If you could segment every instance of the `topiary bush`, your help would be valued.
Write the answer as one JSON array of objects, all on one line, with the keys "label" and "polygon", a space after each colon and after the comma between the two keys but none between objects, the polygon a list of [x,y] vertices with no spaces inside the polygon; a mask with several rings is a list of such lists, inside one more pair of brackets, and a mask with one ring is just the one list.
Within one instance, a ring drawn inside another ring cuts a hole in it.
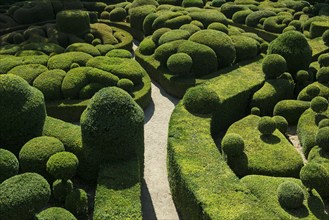
[{"label": "topiary bush", "polygon": [[172,41],[179,40],[188,39],[190,37],[190,33],[188,31],[184,30],[183,30],[177,29],[179,30],[171,30],[162,34],[158,41],[158,44],[161,45]]},{"label": "topiary bush", "polygon": [[187,90],[186,94],[184,95],[183,102],[186,109],[190,112],[194,114],[210,114],[214,112],[217,108],[219,104],[220,101],[218,96],[215,91],[207,87],[203,86],[197,86],[191,88]]},{"label": "topiary bush", "polygon": [[254,11],[248,10],[241,10],[243,11],[238,11],[234,13],[232,17],[232,21],[235,23],[241,24],[245,24],[247,16],[251,14]]},{"label": "topiary bush", "polygon": [[182,2],[182,6],[185,7],[196,7],[203,8],[204,4],[203,0],[183,0]]},{"label": "topiary bush", "polygon": [[65,150],[63,143],[58,139],[53,137],[41,136],[42,137],[37,137],[30,140],[24,145],[20,151],[19,155],[20,167],[23,172],[34,172],[39,174],[43,176],[48,176],[46,169],[46,164],[49,158],[56,153],[61,152]]},{"label": "topiary bush", "polygon": [[262,71],[264,72],[266,79],[275,79],[277,78],[285,72],[287,68],[287,64],[285,60],[281,55],[275,54],[268,54],[264,59],[262,63]]},{"label": "topiary bush", "polygon": [[75,216],[67,210],[63,208],[59,207],[50,207],[52,208],[48,208],[37,214],[35,217],[36,220],[77,220]]},{"label": "topiary bush", "polygon": [[302,207],[303,203],[303,202],[305,198],[303,190],[300,186],[295,183],[290,181],[286,181],[286,182],[281,183],[278,188],[277,191],[278,200],[282,207],[288,209],[296,209]]},{"label": "topiary bush", "polygon": [[290,31],[282,34],[277,38],[270,43],[268,50],[268,54],[278,54],[282,56],[286,60],[287,64],[287,71],[291,73],[294,77],[298,70],[299,70],[308,68],[311,62],[312,56],[312,50],[306,39],[304,35],[299,32],[295,31]]},{"label": "topiary bush", "polygon": [[130,51],[123,49],[112,49],[114,50],[109,50],[111,51],[107,52],[105,56],[110,57],[128,58],[132,58],[132,55]]},{"label": "topiary bush", "polygon": [[190,75],[190,71],[192,67],[193,63],[192,59],[188,54],[184,53],[177,53],[170,56],[167,61],[167,66],[171,73],[172,73],[175,75],[179,75],[186,76]]},{"label": "topiary bush", "polygon": [[258,52],[258,42],[254,39],[247,36],[236,35],[232,35],[231,38],[235,47],[236,53],[236,58],[235,62],[243,61],[246,60],[251,59],[257,56]]},{"label": "topiary bush", "polygon": [[261,112],[259,108],[257,107],[252,107],[251,110],[251,114],[254,115],[260,116]]},{"label": "topiary bush", "polygon": [[74,34],[80,36],[82,36],[90,31],[90,22],[89,15],[87,11],[77,10],[65,10],[57,13],[56,18],[56,26],[57,30],[61,32]]},{"label": "topiary bush", "polygon": [[48,70],[46,66],[39,64],[28,64],[24,65],[20,65],[16,66],[6,73],[9,74],[13,74],[19,76],[24,79],[31,85],[33,85],[34,80],[42,73]]},{"label": "topiary bush", "polygon": [[211,9],[206,9],[198,11],[190,12],[189,15],[192,19],[192,20],[196,20],[202,23],[204,28],[207,28],[211,23],[216,22],[222,23],[226,25],[228,24],[227,18],[226,18],[224,14],[223,14],[217,10]]},{"label": "topiary bush", "polygon": [[[317,145],[325,151],[329,151],[329,127],[322,127],[324,128],[320,128],[317,133],[315,138],[316,142]],[[325,120],[320,120],[323,121]],[[324,124],[323,122],[322,125]]]},{"label": "topiary bush", "polygon": [[326,54],[321,54],[318,58],[318,62],[321,68],[322,67],[329,67],[329,53],[324,53]]},{"label": "topiary bush", "polygon": [[329,46],[329,30],[327,30],[323,33],[322,38],[322,39],[325,44],[325,45]]},{"label": "topiary bush", "polygon": [[43,177],[38,174],[34,173],[25,173],[18,175],[14,176],[4,181],[0,186],[0,219],[16,219],[25,220],[32,219],[36,213],[46,205],[50,197],[51,193],[50,187],[47,181]]},{"label": "topiary bush", "polygon": [[315,21],[311,23],[310,30],[310,37],[312,38],[321,37],[324,33],[325,31],[329,30],[329,22],[327,21]]},{"label": "topiary bush", "polygon": [[302,182],[306,187],[310,189],[314,189],[320,194],[322,198],[325,198],[329,196],[328,186],[329,182],[329,173],[325,168],[323,165],[316,163],[312,162],[308,162],[304,167],[303,166],[300,172],[300,178]]},{"label": "topiary bush", "polygon": [[312,99],[317,96],[318,96],[320,92],[320,88],[318,86],[314,85],[309,85],[306,90],[306,92],[311,98],[312,96]]},{"label": "topiary bush", "polygon": [[329,67],[323,67],[321,68],[317,71],[316,76],[317,81],[319,81],[321,83],[328,83],[329,81]]},{"label": "topiary bush", "polygon": [[285,134],[287,131],[288,127],[288,123],[286,119],[282,116],[278,115],[274,116],[273,117],[273,118],[276,124],[276,128],[283,134]]},{"label": "topiary bush", "polygon": [[4,149],[1,149],[0,147],[0,184],[5,180],[17,174],[18,174],[19,168],[19,163],[15,155],[9,151]]},{"label": "topiary bush", "polygon": [[69,194],[68,194],[65,200],[65,208],[75,215],[76,217],[85,218],[88,212],[88,200],[87,193],[82,189],[75,189]]},{"label": "topiary bush", "polygon": [[82,133],[82,141],[86,158],[94,168],[96,171],[102,162],[127,160],[134,156],[136,152],[139,153],[143,152],[144,143],[143,128],[144,115],[142,110],[134,101],[128,93],[121,89],[116,87],[108,87],[101,90],[94,95],[86,109],[81,116],[80,120]]},{"label": "topiary bush", "polygon": [[47,170],[54,178],[59,179],[63,179],[64,181],[72,178],[76,173],[79,164],[79,160],[78,159],[73,153],[67,152],[59,152],[51,156],[47,162],[46,167]]},{"label": "topiary bush", "polygon": [[143,30],[143,22],[145,18],[148,14],[154,13],[156,10],[155,6],[151,5],[144,5],[139,7],[131,8],[129,11],[130,19],[129,19],[131,27],[141,31]]},{"label": "topiary bush", "polygon": [[46,116],[44,97],[40,91],[32,87],[23,79],[17,76],[9,74],[4,75],[0,75],[0,92],[1,96],[0,103],[0,119],[1,123],[0,134],[0,142],[3,148],[10,150],[16,154],[27,141],[37,136],[41,136]]},{"label": "topiary bush", "polygon": [[127,16],[127,13],[125,9],[120,7],[117,7],[113,9],[109,14],[109,19],[112,21],[117,22],[125,20]]},{"label": "topiary bush", "polygon": [[284,16],[272,16],[274,17],[269,17],[265,19],[263,24],[264,30],[271,32],[278,33],[282,33],[282,32],[287,26],[287,24],[283,23],[284,19],[286,19],[286,17]]},{"label": "topiary bush", "polygon": [[155,30],[151,37],[153,42],[157,45],[158,45],[158,42],[161,36],[165,33],[171,30],[170,28],[160,28],[156,30]]},{"label": "topiary bush", "polygon": [[134,83],[131,80],[127,79],[120,79],[117,84],[118,87],[128,92],[128,93],[132,92],[134,87]]},{"label": "topiary bush", "polygon": [[247,26],[253,27],[257,27],[257,26],[262,18],[266,18],[268,17],[275,16],[276,14],[275,12],[267,10],[259,10],[261,11],[256,11],[249,14],[246,18],[245,22]]},{"label": "topiary bush", "polygon": [[303,83],[309,80],[310,76],[308,72],[309,71],[303,70],[299,70],[296,75],[296,79],[298,83]]},{"label": "topiary bush", "polygon": [[276,127],[277,129],[275,120],[268,116],[263,116],[259,121],[258,125],[258,129],[261,133],[263,135],[273,135],[271,134],[275,131]]},{"label": "topiary bush", "polygon": [[94,57],[87,53],[76,51],[72,51],[74,52],[69,52],[55,55],[50,57],[48,61],[47,66],[49,70],[54,69],[61,69],[65,71],[68,71],[73,63],[76,63],[80,65],[81,66],[85,66],[88,60],[89,60]]},{"label": "topiary bush", "polygon": [[229,31],[228,30],[227,26],[221,23],[217,22],[214,22],[210,24],[207,29],[215,30],[220,31],[226,34],[228,34]]},{"label": "topiary bush", "polygon": [[55,199],[61,202],[64,202],[67,195],[72,192],[73,188],[73,184],[71,180],[66,180],[58,179],[54,181],[52,185],[53,195]]},{"label": "topiary bush", "polygon": [[328,100],[323,97],[319,96],[316,97],[311,100],[311,108],[314,112],[318,113],[322,113],[322,112],[326,111],[326,110],[328,106]]},{"label": "topiary bush", "polygon": [[154,52],[156,48],[156,45],[154,41],[150,38],[145,38],[140,44],[138,48],[141,53],[141,54],[146,55],[152,55]]},{"label": "topiary bush", "polygon": [[231,157],[240,156],[242,153],[243,155],[244,147],[244,142],[243,138],[239,135],[234,133],[230,133],[226,135],[225,135],[221,143],[223,152],[228,156]]},{"label": "topiary bush", "polygon": [[320,129],[326,127],[328,127],[329,125],[329,119],[325,118],[323,119],[319,122],[318,127]]}]

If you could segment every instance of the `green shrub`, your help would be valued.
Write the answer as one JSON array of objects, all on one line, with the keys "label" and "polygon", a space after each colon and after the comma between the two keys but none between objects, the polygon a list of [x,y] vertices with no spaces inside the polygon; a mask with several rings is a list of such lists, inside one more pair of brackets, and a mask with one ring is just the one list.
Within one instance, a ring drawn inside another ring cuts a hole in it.
[{"label": "green shrub", "polygon": [[297,124],[299,119],[303,112],[309,108],[310,107],[310,103],[308,101],[292,100],[282,100],[276,104],[273,111],[273,115],[278,115],[282,116],[287,120],[288,124],[292,125],[296,125]]},{"label": "green shrub", "polygon": [[258,52],[258,42],[252,38],[246,36],[236,35],[232,35],[231,38],[235,47],[236,53],[236,58],[235,62],[238,62],[246,60],[251,59],[257,56]]},{"label": "green shrub", "polygon": [[260,116],[261,112],[259,108],[257,107],[252,107],[251,110],[251,114],[254,115]]},{"label": "green shrub", "polygon": [[15,155],[11,152],[7,150],[3,149],[0,148],[0,184],[5,180],[17,174],[18,174],[19,168],[19,163]]},{"label": "green shrub", "polygon": [[263,116],[259,121],[258,125],[258,129],[261,133],[263,135],[270,135],[274,132],[277,127],[276,128],[276,124],[275,120],[268,116]]},{"label": "green shrub", "polygon": [[329,30],[327,30],[323,33],[322,38],[322,39],[326,46],[327,45],[328,47],[329,43]]},{"label": "green shrub", "polygon": [[64,52],[64,48],[57,44],[53,43],[47,43],[34,42],[30,43],[23,45],[21,49],[24,50],[36,50],[41,51],[49,55],[54,52],[54,53],[59,54]]},{"label": "green shrub", "polygon": [[73,184],[71,180],[66,180],[58,179],[54,181],[52,185],[53,195],[55,199],[61,202],[64,202],[67,195],[71,192],[72,192],[73,188]]},{"label": "green shrub", "polygon": [[128,92],[129,93],[131,93],[132,92],[134,88],[134,84],[131,80],[127,79],[120,79],[117,84],[118,87]]},{"label": "green shrub", "polygon": [[203,0],[183,0],[182,2],[182,6],[185,7],[196,7],[203,8],[204,4]]},{"label": "green shrub", "polygon": [[188,31],[184,30],[177,29],[179,30],[171,30],[165,33],[159,38],[158,43],[160,45],[170,42],[178,40],[185,40],[189,38],[190,37],[190,33]]},{"label": "green shrub", "polygon": [[243,154],[244,148],[244,142],[243,138],[239,135],[234,133],[230,133],[226,135],[225,135],[221,143],[222,149],[225,154],[230,157],[241,156],[239,155]]},{"label": "green shrub", "polygon": [[76,216],[81,218],[85,218],[88,212],[88,200],[87,193],[82,189],[75,189],[66,197],[65,202],[65,208],[75,215]]},{"label": "green shrub", "polygon": [[[165,22],[165,27],[167,27],[173,29],[177,29],[181,27],[181,26],[185,24],[189,24],[192,20],[190,16],[188,15],[181,15],[170,19]],[[194,1],[196,0],[192,0]]]},{"label": "green shrub", "polygon": [[58,54],[53,56],[49,58],[48,63],[47,65],[49,69],[61,69],[65,71],[71,70],[70,69],[70,67],[72,63],[77,63],[81,66],[85,66],[88,60],[94,57],[90,56],[92,55],[82,52],[66,52],[68,53]]},{"label": "green shrub", "polygon": [[37,219],[35,220],[77,220],[72,213],[71,213],[65,209],[60,207],[50,207],[37,214],[35,218]]},{"label": "green shrub", "polygon": [[157,46],[158,44],[158,42],[161,36],[165,33],[171,30],[170,28],[161,28],[155,31],[154,32],[151,38],[152,38],[152,40]]},{"label": "green shrub", "polygon": [[116,22],[125,20],[125,19],[127,15],[127,14],[126,10],[120,7],[117,7],[115,8],[110,12],[109,17],[111,21],[115,21]]},{"label": "green shrub", "polygon": [[106,86],[100,83],[90,83],[85,86],[79,91],[79,96],[78,94],[79,99],[83,99],[82,100],[91,98],[93,95],[101,89],[105,87],[106,87]]},{"label": "green shrub", "polygon": [[282,34],[280,36],[270,43],[268,50],[268,54],[278,54],[282,56],[286,60],[287,64],[287,70],[294,76],[297,72],[299,70],[308,68],[311,62],[312,56],[312,50],[306,39],[304,35],[299,32],[295,31],[290,31]]},{"label": "green shrub", "polygon": [[65,11],[60,11],[56,16],[56,26],[57,30],[61,32],[74,34],[80,36],[82,36],[88,32],[89,32],[90,28],[90,22],[89,15],[87,11],[77,10],[63,10]]},{"label": "green shrub", "polygon": [[276,14],[275,12],[267,10],[263,10],[259,11],[256,11],[249,14],[246,18],[245,22],[247,26],[253,27],[257,27],[257,26],[262,18],[267,18],[273,16],[277,15]]},{"label": "green shrub", "polygon": [[327,189],[328,188],[329,180],[329,173],[325,168],[323,165],[316,163],[312,162],[308,162],[304,167],[303,166],[300,172],[300,178],[302,182],[306,187],[310,189],[314,189],[320,194],[322,198],[325,198],[329,196],[329,193]]},{"label": "green shrub", "polygon": [[111,51],[107,52],[105,56],[112,57],[127,58],[132,58],[132,55],[130,51],[123,49],[112,49],[114,50],[109,50]]},{"label": "green shrub", "polygon": [[29,140],[37,136],[41,136],[46,116],[45,104],[43,94],[38,90],[32,87],[23,79],[17,76],[9,74],[4,75],[0,75],[0,92],[1,96],[0,103],[0,119],[1,123],[0,134],[0,142],[3,147],[15,153],[18,153],[21,147]]},{"label": "green shrub", "polygon": [[[168,11],[164,11],[161,13],[157,13],[156,16],[157,16],[152,23],[151,26],[153,30],[158,30],[156,29],[167,27],[167,28],[171,28],[173,27],[169,27],[168,22],[171,23],[171,25],[176,26],[175,29],[179,28],[180,27],[176,25],[179,24],[183,25],[181,24],[183,23],[179,22],[176,24],[172,22],[169,22],[170,21],[178,19],[178,17],[182,16],[183,14],[179,12],[175,12],[171,10],[166,10]],[[148,17],[148,19],[153,19],[150,14]],[[183,24],[187,23],[184,20]],[[191,20],[191,18],[188,19]]]},{"label": "green shrub", "polygon": [[266,42],[262,43],[260,45],[260,52],[266,54],[268,49],[269,44]]},{"label": "green shrub", "polygon": [[184,30],[189,32],[190,34],[191,35],[201,30],[198,26],[191,24],[186,24],[182,25],[179,29]]},{"label": "green shrub", "polygon": [[42,73],[48,70],[46,66],[39,64],[27,64],[25,65],[19,65],[11,69],[8,73],[9,74],[13,74],[21,77],[27,81],[30,85],[32,85],[34,80]]},{"label": "green shrub", "polygon": [[324,67],[320,68],[316,74],[316,78],[318,82],[319,81],[321,83],[328,83],[329,81],[329,67]]},{"label": "green shrub", "polygon": [[50,197],[51,193],[50,187],[47,181],[43,177],[38,174],[34,173],[26,173],[14,176],[4,181],[0,186],[0,219],[16,219],[25,220],[32,219],[36,213],[44,207],[47,203]]},{"label": "green shrub", "polygon": [[113,161],[128,160],[137,152],[143,152],[144,143],[143,126],[144,115],[142,109],[136,104],[128,93],[119,88],[113,87],[108,87],[101,90],[92,97],[87,108],[83,113],[80,120],[81,125],[84,153],[87,159],[94,167],[96,171],[101,163],[107,161]]},{"label": "green shrub", "polygon": [[49,173],[55,178],[58,179],[63,179],[64,181],[72,178],[76,173],[78,166],[79,162],[77,157],[72,153],[68,152],[59,152],[54,154],[49,158],[49,159],[46,164],[46,168]]},{"label": "green shrub", "polygon": [[310,30],[310,37],[312,38],[321,37],[324,33],[325,31],[329,30],[329,22],[327,21],[315,21],[311,23]]},{"label": "green shrub", "polygon": [[58,69],[52,69],[54,70],[49,70],[42,73],[34,80],[33,85],[33,86],[41,91],[44,95],[46,101],[55,100],[59,100],[63,98],[61,90],[62,84],[62,83],[66,74],[66,72],[62,70]]},{"label": "green shrub", "polygon": [[191,88],[187,90],[186,94],[184,95],[183,102],[186,109],[190,112],[194,114],[210,114],[214,112],[217,108],[219,104],[220,101],[218,96],[215,91],[207,87],[203,86],[197,86]]},{"label": "green shrub", "polygon": [[200,21],[203,24],[204,28],[207,28],[211,23],[216,22],[222,23],[226,25],[228,24],[228,22],[226,18],[222,13],[217,10],[208,9],[204,9],[204,10],[192,12],[189,13],[189,16],[194,20]]},{"label": "green shrub", "polygon": [[143,30],[143,22],[146,16],[151,13],[154,13],[156,10],[155,6],[151,5],[143,5],[145,6],[140,6],[135,8],[131,8],[129,11],[130,17],[130,23],[131,27],[141,31]]},{"label": "green shrub", "polygon": [[88,43],[74,43],[70,45],[65,49],[65,52],[83,52],[91,55],[92,56],[99,56],[101,55],[98,49],[96,48],[92,45]]},{"label": "green shrub", "polygon": [[100,18],[101,19],[109,20],[110,18],[110,13],[107,11],[103,11],[102,13],[101,11]]},{"label": "green shrub", "polygon": [[241,10],[243,11],[238,11],[234,13],[232,17],[232,21],[235,23],[241,24],[245,24],[247,16],[251,14],[254,11],[248,10]]},{"label": "green shrub", "polygon": [[226,26],[223,24],[218,22],[214,22],[210,24],[207,29],[215,30],[220,31],[226,34],[228,34],[228,30],[227,26]]},{"label": "green shrub", "polygon": [[19,156],[21,170],[24,172],[34,172],[39,174],[43,176],[48,176],[46,169],[46,164],[49,158],[56,153],[61,152],[65,150],[63,143],[58,139],[53,137],[41,136],[42,137],[37,137],[30,140],[24,145],[20,151]]},{"label": "green shrub", "polygon": [[276,128],[283,134],[285,134],[287,131],[288,127],[288,123],[286,119],[282,116],[278,115],[274,116],[273,117],[273,118],[276,123]]},{"label": "green shrub", "polygon": [[298,83],[303,83],[309,80],[310,76],[308,72],[309,71],[303,70],[299,70],[296,75],[296,79]]},{"label": "green shrub", "polygon": [[[329,127],[324,127],[320,129],[319,129],[316,135],[316,144],[325,151],[329,151]],[[321,121],[323,121],[322,119]]]},{"label": "green shrub", "polygon": [[268,54],[264,59],[262,63],[262,71],[264,72],[266,79],[275,79],[277,78],[285,72],[287,68],[287,64],[285,60],[281,55],[275,54]]},{"label": "green shrub", "polygon": [[325,111],[326,111],[326,110],[328,106],[328,100],[323,97],[319,96],[317,96],[311,100],[311,105],[310,105],[312,110],[317,113],[321,113]]},{"label": "green shrub", "polygon": [[224,4],[221,7],[221,12],[228,18],[232,19],[232,17],[236,12],[246,10],[247,8],[247,7],[243,5],[239,5],[229,2]]},{"label": "green shrub", "polygon": [[226,3],[226,0],[212,0],[211,2],[211,6],[215,7],[219,7],[225,3]]},{"label": "green shrub", "polygon": [[278,188],[277,191],[278,200],[282,207],[286,208],[287,209],[294,209],[299,208],[303,205],[304,197],[304,193],[302,188],[294,182],[287,181],[282,183],[281,183]]},{"label": "green shrub", "polygon": [[204,29],[204,27],[203,23],[197,20],[194,20],[189,23],[199,27],[200,29]]},{"label": "green shrub", "polygon": [[292,26],[296,29],[294,30],[300,31],[302,27],[302,22],[298,20],[292,20],[289,24],[289,26]]},{"label": "green shrub", "polygon": [[184,40],[177,40],[179,41],[175,41],[164,44],[157,47],[154,53],[154,58],[159,61],[162,65],[165,65],[169,57],[173,54],[177,53],[178,46],[185,42]]},{"label": "green shrub", "polygon": [[175,75],[189,76],[193,63],[192,59],[188,54],[184,53],[177,53],[170,56],[167,61],[167,66],[171,73],[172,73]]},{"label": "green shrub", "polygon": [[143,22],[143,31],[145,36],[152,35],[152,34],[154,30],[152,26],[153,23],[155,19],[159,17],[160,16],[156,13],[151,13],[149,14],[148,14],[145,18]]},{"label": "green shrub", "polygon": [[318,58],[318,62],[321,68],[322,67],[329,67],[329,53],[324,53],[326,54],[321,54]]},{"label": "green shrub", "polygon": [[272,16],[274,17],[270,17],[266,18],[263,24],[264,28],[264,30],[271,32],[278,33],[282,33],[282,32],[287,26],[287,24],[283,23],[284,19],[286,19],[286,17],[282,16]]},{"label": "green shrub", "polygon": [[314,85],[310,85],[306,88],[306,92],[311,98],[312,99],[317,96],[318,96],[320,92],[320,88],[318,86]]},{"label": "green shrub", "polygon": [[328,127],[329,125],[329,119],[325,118],[326,119],[323,119],[319,122],[318,127],[319,129],[324,127]]},{"label": "green shrub", "polygon": [[178,45],[177,52],[180,53],[185,53],[189,55],[192,59],[193,60],[193,64],[191,69],[191,73],[198,77],[208,74],[209,74],[217,70],[218,64],[216,54],[211,48],[205,45],[188,40],[189,41],[185,41]]},{"label": "green shrub", "polygon": [[152,55],[154,52],[156,48],[156,44],[155,43],[152,39],[153,38],[145,38],[140,44],[138,48],[141,53],[141,54],[146,55]]},{"label": "green shrub", "polygon": [[223,67],[231,65],[234,61],[236,57],[235,54],[236,54],[236,50],[234,45],[232,41],[228,35],[222,32],[214,30],[208,30],[210,29],[206,30],[202,30],[192,35],[189,39],[191,41],[198,43],[203,44],[211,48],[216,54],[217,60],[218,58],[219,65]]}]

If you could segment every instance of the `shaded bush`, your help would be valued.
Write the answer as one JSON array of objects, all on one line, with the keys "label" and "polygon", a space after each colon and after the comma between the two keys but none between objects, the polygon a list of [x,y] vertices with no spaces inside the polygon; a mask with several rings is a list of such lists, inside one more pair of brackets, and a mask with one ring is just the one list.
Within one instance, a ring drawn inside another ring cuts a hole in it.
[{"label": "shaded bush", "polygon": [[156,10],[155,6],[151,5],[144,5],[139,7],[131,8],[129,11],[130,19],[130,23],[131,27],[141,31],[143,30],[143,22],[146,16],[151,13],[155,12]]},{"label": "shaded bush", "polygon": [[245,36],[240,36],[242,35],[236,36],[238,35],[232,35],[231,38],[235,47],[236,53],[236,58],[235,62],[243,61],[246,60],[251,59],[257,56],[258,52],[258,42],[252,38]]},{"label": "shaded bush", "polygon": [[223,24],[218,22],[214,22],[210,24],[207,29],[210,29],[220,31],[226,34],[228,34],[228,30],[227,26],[226,26]]},{"label": "shaded bush", "polygon": [[185,76],[189,75],[191,68],[193,64],[192,58],[187,54],[185,53],[177,53],[170,56],[167,61],[167,66],[170,71],[175,75],[181,75]]},{"label": "shaded bush", "polygon": [[329,67],[329,53],[324,53],[326,54],[321,54],[318,58],[318,62],[321,68],[322,67]]},{"label": "shaded bush", "polygon": [[282,32],[287,26],[287,24],[283,23],[282,23],[286,17],[284,16],[274,16],[272,17],[266,18],[263,24],[264,28],[264,30],[276,33],[282,33]]},{"label": "shaded bush", "polygon": [[323,97],[319,96],[316,97],[311,100],[311,105],[310,105],[312,110],[317,113],[321,113],[325,111],[326,111],[326,110],[328,106],[328,100]]},{"label": "shaded bush", "polygon": [[232,21],[235,23],[241,24],[245,24],[247,16],[251,14],[254,11],[248,10],[241,10],[243,11],[238,11],[234,13],[232,17]]},{"label": "shaded bush", "polygon": [[60,11],[56,16],[56,28],[61,32],[74,34],[80,36],[82,36],[88,32],[89,32],[90,28],[90,22],[89,15],[87,11],[77,10],[63,10],[65,11]]},{"label": "shaded bush", "polygon": [[72,192],[73,188],[73,184],[71,180],[66,180],[58,179],[54,181],[52,185],[53,195],[55,199],[61,202],[65,201],[66,196],[70,193]]},{"label": "shaded bush", "polygon": [[323,33],[322,38],[323,41],[328,47],[329,43],[329,30],[327,30]]},{"label": "shaded bush", "polygon": [[65,208],[75,215],[76,216],[80,218],[85,218],[88,212],[88,200],[87,193],[82,189],[75,189],[70,193],[69,193],[65,200]]},{"label": "shaded bush", "polygon": [[[329,127],[324,127],[319,129],[316,135],[316,144],[325,151],[329,152]],[[323,121],[325,120],[320,120]],[[322,125],[324,124],[323,122]]]},{"label": "shaded bush", "polygon": [[273,16],[277,15],[276,14],[275,12],[267,10],[260,10],[262,11],[258,11],[250,13],[246,18],[246,25],[252,27],[257,27],[257,26],[262,18],[267,18]]},{"label": "shaded bush", "polygon": [[183,0],[182,2],[182,6],[185,7],[196,7],[203,8],[204,4],[203,0]]},{"label": "shaded bush", "polygon": [[131,80],[127,79],[120,79],[117,84],[118,87],[128,92],[128,93],[132,92],[134,87],[134,83]]},{"label": "shaded bush", "polygon": [[52,208],[48,208],[37,214],[35,218],[37,219],[35,220],[59,220],[63,219],[68,220],[76,220],[76,219],[73,214],[66,210],[66,209],[59,207],[50,207]]},{"label": "shaded bush", "polygon": [[97,48],[92,45],[88,43],[74,43],[70,45],[65,49],[65,52],[83,52],[91,55],[92,56],[100,56],[101,54]]},{"label": "shaded bush", "polygon": [[329,67],[324,67],[320,68],[316,74],[316,78],[318,82],[319,81],[321,83],[328,83],[329,81]]},{"label": "shaded bush", "polygon": [[262,63],[262,71],[264,72],[266,79],[275,79],[277,78],[285,72],[287,68],[287,64],[285,60],[281,55],[275,54],[270,54],[265,57]]},{"label": "shaded bush", "polygon": [[57,153],[52,155],[47,162],[46,167],[47,170],[54,178],[59,179],[67,180],[72,178],[76,173],[78,166],[79,162],[77,157],[72,153],[68,152],[59,152]]},{"label": "shaded bush", "polygon": [[239,135],[234,133],[230,133],[225,135],[221,143],[223,152],[230,157],[239,156],[242,154],[243,154],[244,148],[244,142],[243,138]]},{"label": "shaded bush", "polygon": [[15,155],[11,152],[7,150],[3,149],[0,148],[0,184],[5,180],[17,174],[18,174],[19,168],[19,163]]},{"label": "shaded bush", "polygon": [[188,31],[184,30],[183,30],[177,29],[179,30],[171,30],[167,32],[166,32],[159,38],[158,43],[160,45],[173,41],[178,40],[185,40],[189,38],[190,37],[190,33]]},{"label": "shaded bush", "polygon": [[205,9],[203,10],[189,13],[190,17],[194,20],[200,21],[203,24],[204,28],[207,28],[211,23],[216,22],[222,23],[226,25],[228,24],[228,22],[226,18],[223,14],[216,10],[209,9]]},{"label": "shaded bush", "polygon": [[132,55],[130,51],[123,49],[112,49],[114,50],[109,50],[111,51],[107,52],[105,56],[110,57],[128,58],[132,58]]},{"label": "shaded bush", "polygon": [[94,58],[91,55],[83,52],[66,52],[68,53],[59,54],[52,56],[49,58],[48,63],[47,65],[49,69],[61,69],[66,71],[70,70],[71,65],[72,63],[76,63],[80,65],[81,66],[85,66],[85,65],[89,59]]},{"label": "shaded bush", "polygon": [[162,28],[158,29],[155,31],[154,32],[151,38],[152,38],[152,40],[157,46],[158,44],[158,42],[161,36],[165,33],[171,30],[170,28]]},{"label": "shaded bush", "polygon": [[275,120],[268,116],[263,116],[259,121],[258,126],[258,130],[262,133],[260,134],[266,135],[270,135],[274,132],[276,128],[276,124]]},{"label": "shaded bush", "polygon": [[190,34],[191,35],[201,30],[198,26],[191,24],[185,24],[183,25],[179,28],[179,29],[188,31]]},{"label": "shaded bush", "polygon": [[39,64],[27,64],[25,65],[19,65],[11,69],[8,73],[9,74],[13,74],[19,76],[24,79],[31,85],[33,85],[33,81],[42,73],[48,70],[46,66]]},{"label": "shaded bush", "polygon": [[117,7],[113,9],[109,14],[109,19],[112,21],[118,22],[121,21],[125,20],[125,19],[127,15],[127,13],[125,9],[120,7]]},{"label": "shaded bush", "polygon": [[328,21],[315,21],[311,23],[310,30],[310,37],[312,38],[321,37],[324,33],[325,31],[329,30],[329,25]]},{"label": "shaded bush", "polygon": [[277,192],[278,200],[282,207],[286,208],[287,209],[294,209],[299,208],[303,205],[304,197],[305,197],[304,194],[303,190],[300,186],[293,182],[288,181],[281,184],[280,184],[277,190]]},{"label": "shaded bush", "polygon": [[273,119],[276,123],[276,128],[283,134],[285,134],[287,131],[288,127],[288,123],[286,119],[282,116],[278,115],[274,116],[273,115]]},{"label": "shaded bush", "polygon": [[156,48],[156,46],[153,40],[151,39],[153,38],[145,38],[140,44],[138,48],[141,53],[141,54],[145,55],[149,55],[153,54]]}]

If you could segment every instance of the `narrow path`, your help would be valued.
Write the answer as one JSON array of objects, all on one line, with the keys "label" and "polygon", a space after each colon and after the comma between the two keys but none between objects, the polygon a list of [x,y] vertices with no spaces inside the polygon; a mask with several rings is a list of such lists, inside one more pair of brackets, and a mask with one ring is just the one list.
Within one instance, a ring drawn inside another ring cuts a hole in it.
[{"label": "narrow path", "polygon": [[144,141],[145,139],[145,162],[144,177],[145,181],[142,187],[142,194],[143,216],[145,220],[151,220],[155,219],[164,220],[174,220],[179,219],[178,215],[173,202],[169,187],[166,164],[167,148],[168,127],[171,114],[178,100],[165,93],[156,83],[152,83],[152,98],[153,102],[145,110]]}]

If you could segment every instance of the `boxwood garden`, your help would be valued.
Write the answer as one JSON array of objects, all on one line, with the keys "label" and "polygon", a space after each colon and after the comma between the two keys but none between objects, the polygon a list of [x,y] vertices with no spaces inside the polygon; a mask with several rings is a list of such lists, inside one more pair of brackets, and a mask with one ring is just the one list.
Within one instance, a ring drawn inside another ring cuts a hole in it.
[{"label": "boxwood garden", "polygon": [[[274,1],[234,0],[145,0],[102,2],[91,1],[33,0],[29,1],[10,1],[0,6],[0,201],[0,219],[100,219],[143,219],[141,196],[141,188],[144,172],[144,110],[151,103],[151,79],[159,83],[166,92],[181,99],[172,114],[169,124],[167,164],[169,184],[175,205],[181,219],[328,219],[327,207],[329,195],[329,111],[328,107],[329,89],[329,1],[282,0]],[[293,129],[301,145],[288,139]],[[132,49],[134,38],[140,41],[137,50]]]}]

